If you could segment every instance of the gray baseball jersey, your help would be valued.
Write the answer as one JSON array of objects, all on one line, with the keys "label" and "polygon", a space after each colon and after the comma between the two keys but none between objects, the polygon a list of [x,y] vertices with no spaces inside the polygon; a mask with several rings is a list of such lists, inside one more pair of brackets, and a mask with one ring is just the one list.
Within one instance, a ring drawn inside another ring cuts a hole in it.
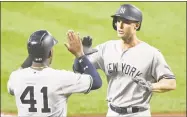
[{"label": "gray baseball jersey", "polygon": [[11,73],[7,86],[8,86],[8,92],[15,95],[16,103],[18,110],[18,116],[25,116],[32,117],[30,116],[60,117],[64,116],[63,117],[67,115],[67,100],[69,96],[73,93],[88,93],[90,90],[92,83],[92,79],[90,75],[82,74],[76,74],[72,72],[63,70],[56,70],[49,67],[40,71],[32,69],[33,68],[27,68],[19,70],[17,70]]},{"label": "gray baseball jersey", "polygon": [[98,69],[102,69],[105,73],[107,77],[108,84],[107,99],[108,102],[115,106],[122,107],[134,106],[138,106],[146,108],[149,108],[149,103],[152,93],[148,92],[143,89],[138,85],[132,81],[132,78],[135,77],[139,76],[145,78],[146,81],[155,82],[159,81],[162,75],[169,75],[173,78],[175,78],[174,75],[169,67],[166,62],[162,54],[155,48],[144,42],[142,42],[135,46],[125,51],[121,49],[121,41],[123,40],[113,40],[106,42],[97,46],[98,52],[93,54],[89,56],[89,58],[92,63]]}]

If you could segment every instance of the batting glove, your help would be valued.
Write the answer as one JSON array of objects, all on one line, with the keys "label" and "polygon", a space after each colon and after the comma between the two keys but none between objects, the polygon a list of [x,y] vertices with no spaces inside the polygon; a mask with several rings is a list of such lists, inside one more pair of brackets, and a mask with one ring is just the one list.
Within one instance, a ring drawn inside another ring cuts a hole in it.
[{"label": "batting glove", "polygon": [[88,36],[86,36],[82,38],[83,50],[83,51],[85,55],[89,55],[94,53],[98,51],[97,49],[94,49],[90,46],[92,46],[92,37]]}]

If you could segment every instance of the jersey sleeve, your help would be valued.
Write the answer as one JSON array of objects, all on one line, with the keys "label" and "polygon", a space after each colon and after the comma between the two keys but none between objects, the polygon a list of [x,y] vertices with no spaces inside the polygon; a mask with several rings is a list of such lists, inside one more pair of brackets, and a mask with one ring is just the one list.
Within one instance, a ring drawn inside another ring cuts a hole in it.
[{"label": "jersey sleeve", "polygon": [[103,57],[103,53],[105,45],[105,43],[103,44],[101,44],[95,47],[95,49],[96,49],[99,51],[90,55],[88,55],[88,57],[90,61],[95,67],[96,69],[100,69],[104,70],[104,64]]},{"label": "jersey sleeve", "polygon": [[85,94],[90,92],[91,86],[92,88],[93,81],[92,77],[90,75],[75,73],[74,72],[66,71],[65,75],[66,74],[65,76],[64,76],[66,80],[61,81],[63,82],[62,85],[63,83],[62,88],[62,94],[66,94],[79,93],[85,93]]},{"label": "jersey sleeve", "polygon": [[152,66],[152,70],[151,73],[152,71],[152,76],[158,81],[162,79],[163,78],[171,79],[175,79],[175,77],[171,69],[167,63],[166,62],[164,57],[160,51],[158,50],[156,50],[154,54]]}]

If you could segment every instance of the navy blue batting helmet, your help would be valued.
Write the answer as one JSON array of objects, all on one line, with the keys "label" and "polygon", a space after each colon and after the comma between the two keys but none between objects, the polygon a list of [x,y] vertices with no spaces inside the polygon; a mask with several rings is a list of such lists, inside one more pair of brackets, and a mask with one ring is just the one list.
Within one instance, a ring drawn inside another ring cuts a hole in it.
[{"label": "navy blue batting helmet", "polygon": [[117,10],[115,14],[111,16],[113,19],[113,24],[112,24],[114,29],[117,30],[117,29],[116,25],[115,25],[117,21],[117,17],[119,17],[123,18],[127,20],[140,22],[140,25],[138,29],[136,30],[139,31],[141,26],[142,20],[142,14],[141,10],[134,6],[130,4],[123,4],[123,6],[122,4],[118,10]]},{"label": "navy blue batting helmet", "polygon": [[52,48],[54,45],[58,43],[58,41],[46,30],[38,30],[31,34],[31,35],[28,40],[27,47],[29,55],[31,56],[34,62],[41,63],[46,60],[49,56]]}]

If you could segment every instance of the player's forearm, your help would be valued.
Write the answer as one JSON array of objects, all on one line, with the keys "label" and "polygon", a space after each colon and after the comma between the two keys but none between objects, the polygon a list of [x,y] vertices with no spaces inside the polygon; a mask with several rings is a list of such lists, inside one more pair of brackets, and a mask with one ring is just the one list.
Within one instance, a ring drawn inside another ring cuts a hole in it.
[{"label": "player's forearm", "polygon": [[86,56],[82,56],[82,57],[78,59],[80,66],[84,73],[84,74],[88,74],[92,76],[93,82],[91,89],[92,90],[94,90],[100,88],[102,85],[102,81],[99,74],[98,73],[96,69],[89,60]]},{"label": "player's forearm", "polygon": [[176,80],[174,79],[164,79],[160,80],[160,81],[156,83],[152,83],[153,90],[151,91],[159,93],[166,92],[171,90],[175,90],[176,88]]}]

